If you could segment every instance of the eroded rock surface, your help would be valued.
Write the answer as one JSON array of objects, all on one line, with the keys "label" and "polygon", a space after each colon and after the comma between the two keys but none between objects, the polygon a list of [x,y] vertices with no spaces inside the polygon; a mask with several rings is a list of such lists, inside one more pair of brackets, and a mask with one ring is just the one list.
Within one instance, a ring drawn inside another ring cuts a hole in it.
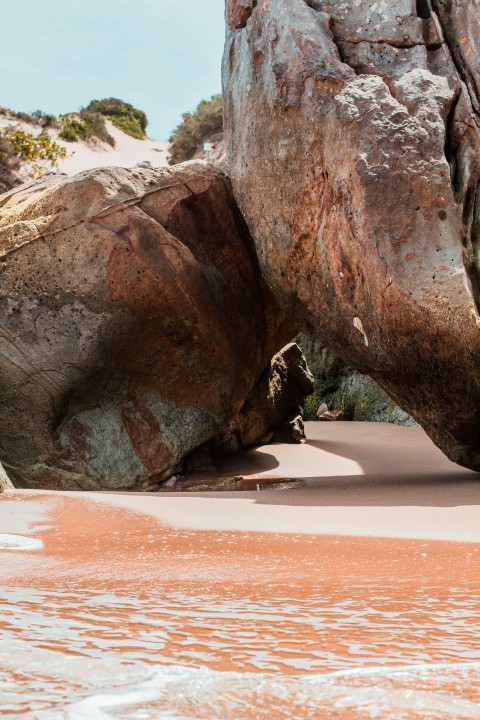
[{"label": "eroded rock surface", "polygon": [[314,390],[314,381],[301,350],[296,343],[290,343],[275,355],[250,394],[240,412],[226,425],[225,429],[214,441],[212,456],[219,454],[230,454],[248,446],[268,443],[273,440],[283,442],[299,442],[305,437],[302,416],[302,401]]},{"label": "eroded rock surface", "polygon": [[[475,1],[409,0],[346,3],[339,0],[258,0],[244,24],[229,22],[223,68],[228,169],[236,198],[253,235],[263,274],[288,316],[295,319],[305,332],[318,338],[352,367],[373,377],[400,406],[415,418],[453,461],[480,470],[480,379],[479,264],[480,227],[479,6]],[[230,0],[228,18],[234,17],[235,0]]]},{"label": "eroded rock surface", "polygon": [[275,353],[291,336],[274,300],[261,279],[250,236],[233,200],[223,173],[203,163],[190,163],[170,169],[100,169],[68,179],[56,177],[19,188],[0,198],[0,458],[16,487],[66,488],[142,488],[169,477],[193,449],[220,433],[225,422],[237,415]]}]

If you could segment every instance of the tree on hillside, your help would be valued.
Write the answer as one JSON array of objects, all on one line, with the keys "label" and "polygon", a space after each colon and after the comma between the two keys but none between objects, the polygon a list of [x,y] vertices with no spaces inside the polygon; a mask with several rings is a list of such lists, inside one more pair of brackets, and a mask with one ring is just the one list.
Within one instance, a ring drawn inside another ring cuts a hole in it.
[{"label": "tree on hillside", "polygon": [[219,142],[223,137],[223,124],[222,101],[221,94],[213,95],[209,100],[202,100],[193,112],[183,114],[183,120],[175,129],[169,139],[171,144],[168,162],[172,165],[191,159],[204,142]]}]

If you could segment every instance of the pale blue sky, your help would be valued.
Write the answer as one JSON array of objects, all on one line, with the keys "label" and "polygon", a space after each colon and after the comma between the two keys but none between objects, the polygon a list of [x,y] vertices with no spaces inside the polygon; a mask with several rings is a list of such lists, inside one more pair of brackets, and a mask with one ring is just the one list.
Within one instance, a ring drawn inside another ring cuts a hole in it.
[{"label": "pale blue sky", "polygon": [[224,32],[224,0],[17,0],[2,3],[2,19],[0,105],[23,111],[39,109],[56,114],[77,110],[93,99],[114,96],[130,102],[146,112],[149,119],[148,135],[158,139],[166,139],[173,128],[181,120],[181,113],[194,108],[201,99],[220,91],[220,69]]}]

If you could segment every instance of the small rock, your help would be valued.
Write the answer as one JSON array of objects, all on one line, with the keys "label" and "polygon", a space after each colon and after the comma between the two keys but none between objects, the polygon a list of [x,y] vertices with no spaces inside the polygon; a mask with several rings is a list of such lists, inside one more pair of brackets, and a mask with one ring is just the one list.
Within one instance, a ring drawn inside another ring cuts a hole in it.
[{"label": "small rock", "polygon": [[323,403],[319,408],[317,412],[317,420],[322,421],[347,421],[348,419],[347,415],[341,410],[332,409],[327,403]]},{"label": "small rock", "polygon": [[331,407],[326,403],[322,403],[324,404],[321,404],[317,411],[316,415],[319,420],[325,413],[331,412]]}]

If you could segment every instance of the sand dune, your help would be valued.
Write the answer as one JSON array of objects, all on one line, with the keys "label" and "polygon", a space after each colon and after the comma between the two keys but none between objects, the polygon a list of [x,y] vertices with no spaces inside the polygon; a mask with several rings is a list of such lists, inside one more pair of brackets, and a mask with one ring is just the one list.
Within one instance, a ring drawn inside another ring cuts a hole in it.
[{"label": "sand dune", "polygon": [[63,141],[59,141],[67,150],[68,156],[59,163],[60,171],[69,175],[73,175],[91,168],[113,166],[130,168],[140,163],[148,161],[155,167],[167,166],[168,143],[154,140],[148,138],[142,141],[131,137],[118,130],[113,124],[107,121],[107,127],[109,132],[115,140],[115,148],[107,144],[92,145],[84,143],[67,143]]},{"label": "sand dune", "polygon": [[[169,143],[148,138],[142,141],[131,137],[122,132],[107,119],[106,123],[108,131],[115,140],[115,148],[106,143],[94,142],[66,142],[58,137],[58,132],[54,130],[48,130],[48,134],[60,145],[67,150],[67,157],[58,162],[58,171],[70,176],[89,169],[112,166],[129,168],[143,162],[149,162],[155,167],[162,167],[168,164],[167,158]],[[40,134],[41,128],[14,118],[0,117],[0,130],[9,127],[14,127],[35,135]],[[32,163],[25,163],[22,168],[21,174],[27,179],[32,171]]]}]

